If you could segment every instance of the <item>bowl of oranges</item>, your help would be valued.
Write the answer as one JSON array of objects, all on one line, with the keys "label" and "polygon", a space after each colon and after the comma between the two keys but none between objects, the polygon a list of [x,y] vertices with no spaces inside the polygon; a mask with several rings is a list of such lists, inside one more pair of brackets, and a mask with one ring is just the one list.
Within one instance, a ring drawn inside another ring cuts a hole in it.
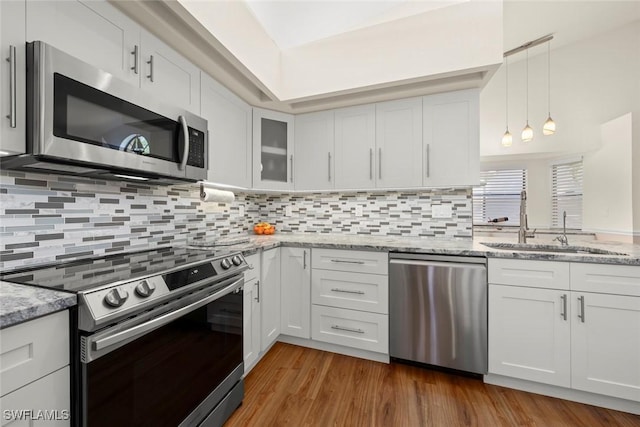
[{"label": "bowl of oranges", "polygon": [[260,235],[271,235],[275,233],[275,226],[270,224],[267,222],[258,222],[254,227],[254,233]]}]

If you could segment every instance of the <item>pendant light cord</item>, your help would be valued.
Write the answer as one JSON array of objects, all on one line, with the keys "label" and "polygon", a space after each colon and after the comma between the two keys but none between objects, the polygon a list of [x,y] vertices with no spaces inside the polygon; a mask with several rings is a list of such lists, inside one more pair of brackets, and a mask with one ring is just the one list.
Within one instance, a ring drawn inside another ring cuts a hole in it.
[{"label": "pendant light cord", "polygon": [[506,88],[506,98],[505,102],[506,108],[506,128],[508,131],[508,117],[509,119],[508,110],[508,98],[509,94],[508,89],[508,57],[505,57],[505,64],[506,78],[505,82]]},{"label": "pendant light cord", "polygon": [[550,41],[547,43],[548,47],[548,115],[550,118],[550,83],[551,85],[550,76]]},{"label": "pendant light cord", "polygon": [[529,82],[528,75],[528,60],[529,62],[528,48],[526,51],[526,114],[527,126],[528,124],[528,106],[529,108],[528,100],[528,96],[529,90],[528,92],[529,87],[528,86]]}]

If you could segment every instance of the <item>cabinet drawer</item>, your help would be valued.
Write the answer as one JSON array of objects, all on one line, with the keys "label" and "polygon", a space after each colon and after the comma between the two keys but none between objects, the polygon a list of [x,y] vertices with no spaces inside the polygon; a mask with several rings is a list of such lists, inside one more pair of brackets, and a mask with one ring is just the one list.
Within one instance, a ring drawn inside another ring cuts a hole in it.
[{"label": "cabinet drawer", "polygon": [[386,315],[322,306],[312,305],[312,339],[316,340],[355,348],[388,354],[388,316]]},{"label": "cabinet drawer", "polygon": [[244,256],[246,261],[250,268],[244,272],[244,277],[245,283],[251,280],[260,278],[260,252],[248,256]]},{"label": "cabinet drawer", "polygon": [[329,270],[376,274],[388,275],[388,254],[385,252],[378,252],[328,249],[314,249],[312,251],[312,268]]},{"label": "cabinet drawer", "polygon": [[0,381],[0,395],[4,395],[69,364],[69,323],[68,312],[66,310],[4,329],[0,331]]},{"label": "cabinet drawer", "polygon": [[569,289],[570,273],[570,263],[547,261],[500,259],[490,258],[488,261],[488,282],[491,284],[497,284],[552,289]]},{"label": "cabinet drawer", "polygon": [[360,310],[384,314],[388,314],[388,277],[383,275],[357,273],[316,269],[312,274],[312,303],[342,308]]},{"label": "cabinet drawer", "polygon": [[[49,426],[60,427],[70,425],[70,367],[65,367],[2,397],[2,426],[9,425]],[[44,419],[34,420],[24,419],[20,421],[7,419],[9,414],[4,411],[27,411],[32,410],[34,415],[41,411],[46,411],[53,419]]]},{"label": "cabinet drawer", "polygon": [[640,267],[636,266],[592,264],[580,263],[571,263],[571,290],[576,291],[602,293],[635,296],[640,296]]}]

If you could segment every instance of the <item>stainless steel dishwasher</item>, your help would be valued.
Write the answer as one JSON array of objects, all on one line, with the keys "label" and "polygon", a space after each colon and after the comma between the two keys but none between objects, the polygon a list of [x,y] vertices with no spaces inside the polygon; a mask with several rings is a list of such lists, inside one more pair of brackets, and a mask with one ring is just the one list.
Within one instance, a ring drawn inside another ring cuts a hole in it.
[{"label": "stainless steel dishwasher", "polygon": [[389,268],[389,289],[390,357],[480,374],[486,374],[488,365],[487,322],[487,283],[486,258],[469,257],[390,253]]}]

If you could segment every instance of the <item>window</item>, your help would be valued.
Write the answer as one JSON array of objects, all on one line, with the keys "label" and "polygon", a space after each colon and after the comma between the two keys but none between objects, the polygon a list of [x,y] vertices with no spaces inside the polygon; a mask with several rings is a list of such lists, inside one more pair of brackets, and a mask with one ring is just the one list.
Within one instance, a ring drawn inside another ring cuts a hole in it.
[{"label": "window", "polygon": [[519,225],[520,193],[526,189],[526,169],[509,169],[507,170],[480,171],[480,180],[485,184],[473,189],[473,223],[477,225],[483,224],[487,224],[490,219],[502,217],[508,217],[509,221],[501,223],[499,225]]},{"label": "window", "polygon": [[583,189],[583,169],[582,160],[572,162],[552,165],[552,227],[562,227],[563,223],[563,211],[567,213],[566,224],[567,228],[582,229],[582,211]]}]

